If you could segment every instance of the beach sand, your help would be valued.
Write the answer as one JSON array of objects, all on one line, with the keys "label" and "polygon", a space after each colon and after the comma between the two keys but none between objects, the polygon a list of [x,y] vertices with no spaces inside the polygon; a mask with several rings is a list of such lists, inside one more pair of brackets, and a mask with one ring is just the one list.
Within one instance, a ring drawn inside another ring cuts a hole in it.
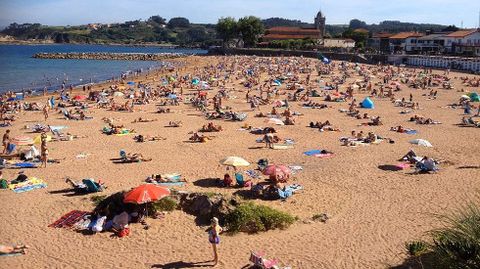
[{"label": "beach sand", "polygon": [[[301,102],[291,103],[292,110],[304,113],[294,126],[278,126],[279,136],[296,140],[295,148],[288,150],[271,150],[257,147],[264,145],[254,142],[259,136],[238,130],[245,122],[253,126],[265,126],[264,118],[256,118],[245,101],[245,92],[234,93],[238,98],[224,102],[236,111],[248,111],[248,119],[244,122],[216,121],[225,131],[210,134],[216,138],[204,144],[188,143],[189,133],[209,122],[191,105],[172,106],[173,114],[156,114],[155,104],[137,106],[134,113],[114,112],[98,109],[92,111],[93,120],[81,121],[66,121],[58,114],[52,114],[47,122],[51,125],[67,125],[70,133],[89,136],[68,142],[49,142],[50,158],[63,159],[60,164],[52,164],[45,168],[25,170],[27,175],[44,179],[48,184],[48,188],[17,194],[9,190],[1,191],[0,224],[1,244],[27,244],[31,246],[26,255],[0,258],[0,268],[184,268],[201,267],[195,263],[212,260],[212,252],[204,227],[196,226],[195,217],[180,211],[175,211],[158,220],[149,220],[150,229],[145,230],[138,224],[131,225],[131,236],[122,238],[112,237],[110,232],[88,235],[69,230],[49,228],[49,224],[71,210],[90,210],[94,207],[89,198],[96,194],[69,197],[48,192],[68,188],[63,179],[67,176],[77,179],[88,178],[102,179],[108,187],[103,196],[143,184],[146,177],[154,173],[181,173],[190,183],[181,190],[233,194],[240,190],[235,188],[201,187],[193,182],[203,179],[224,177],[225,169],[218,161],[227,156],[240,156],[253,163],[262,158],[268,158],[269,162],[303,166],[304,170],[295,176],[293,182],[303,185],[306,189],[285,201],[254,201],[291,213],[300,219],[287,230],[275,230],[257,234],[224,235],[219,247],[220,261],[218,268],[241,268],[249,263],[250,250],[262,250],[270,257],[278,258],[282,264],[298,268],[385,268],[401,264],[406,257],[404,244],[408,241],[425,238],[425,233],[439,225],[435,215],[451,212],[476,196],[480,185],[480,169],[459,169],[460,166],[480,165],[480,129],[457,127],[464,110],[445,108],[447,104],[457,102],[460,94],[457,89],[475,90],[461,85],[460,80],[454,79],[455,90],[438,89],[439,97],[431,102],[423,95],[426,91],[410,89],[403,85],[398,97],[407,97],[411,93],[423,109],[416,113],[441,121],[442,125],[417,125],[407,121],[413,114],[402,115],[387,98],[374,100],[376,108],[367,113],[383,117],[384,126],[356,126],[365,120],[358,120],[338,112],[339,108],[348,109],[348,103],[327,103],[333,107],[321,110],[301,108]],[[440,173],[412,175],[411,170],[397,171],[383,171],[377,166],[396,163],[411,148],[420,154],[449,161],[441,166]],[[119,118],[121,123],[143,135],[162,135],[167,140],[147,143],[135,143],[132,136],[108,136],[101,133],[104,117]],[[371,131],[394,140],[394,145],[384,142],[378,145],[350,148],[340,146],[339,138],[350,134],[351,130]],[[21,127],[43,122],[43,113],[39,112],[22,112],[11,129],[12,137],[27,134]],[[120,149],[130,152],[140,152],[154,161],[132,164],[114,164],[109,160],[118,156]],[[306,127],[310,121],[324,121],[329,119],[341,132],[322,132]],[[310,149],[327,149],[335,152],[335,157],[324,159],[305,156],[303,152]],[[189,67],[206,65],[219,60],[214,57],[190,57],[186,59]],[[416,136],[392,132],[388,129],[399,124],[420,131]],[[407,143],[416,138],[428,139],[435,147],[425,148]],[[323,211],[332,217],[326,223],[306,221]],[[151,123],[130,123],[137,117],[159,119]],[[184,124],[179,128],[164,127],[172,120],[181,120]],[[5,178],[14,179],[19,170],[4,170]],[[79,153],[89,153],[85,159],[76,159]],[[262,112],[269,112],[272,106],[262,106]],[[245,88],[237,83],[230,86],[240,90]],[[356,94],[356,99],[360,101],[367,94]],[[451,72],[450,77],[458,77],[463,75]],[[352,82],[360,77],[350,77],[347,82]]]}]

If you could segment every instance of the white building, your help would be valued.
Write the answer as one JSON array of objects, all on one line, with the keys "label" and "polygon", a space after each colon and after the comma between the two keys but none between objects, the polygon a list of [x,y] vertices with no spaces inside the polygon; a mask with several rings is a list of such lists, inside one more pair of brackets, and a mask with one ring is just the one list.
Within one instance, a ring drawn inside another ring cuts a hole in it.
[{"label": "white building", "polygon": [[445,52],[449,53],[466,55],[469,56],[480,56],[480,29],[472,29],[468,30],[462,30],[458,31],[448,34],[443,37],[444,40]]}]

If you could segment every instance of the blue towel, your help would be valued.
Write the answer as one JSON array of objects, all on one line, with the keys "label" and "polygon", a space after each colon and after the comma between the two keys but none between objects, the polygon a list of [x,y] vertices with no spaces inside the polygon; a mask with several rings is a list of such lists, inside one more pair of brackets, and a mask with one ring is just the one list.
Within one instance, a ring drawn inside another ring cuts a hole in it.
[{"label": "blue towel", "polygon": [[310,150],[303,153],[308,156],[313,156],[319,154],[321,154],[321,150]]},{"label": "blue towel", "polygon": [[412,135],[414,134],[417,134],[419,132],[416,130],[409,130],[404,133]]},{"label": "blue towel", "polygon": [[24,168],[37,168],[37,165],[33,163],[23,162],[25,163],[18,163],[14,164],[15,167]]}]

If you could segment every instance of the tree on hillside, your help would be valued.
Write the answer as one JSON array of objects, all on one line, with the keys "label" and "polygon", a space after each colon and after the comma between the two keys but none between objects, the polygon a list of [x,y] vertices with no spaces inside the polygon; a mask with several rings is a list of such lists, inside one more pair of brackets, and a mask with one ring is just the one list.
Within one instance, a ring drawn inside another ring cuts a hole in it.
[{"label": "tree on hillside", "polygon": [[237,36],[237,22],[234,18],[230,17],[225,17],[227,18],[220,18],[216,26],[216,29],[218,37],[222,39],[224,45]]},{"label": "tree on hillside", "polygon": [[354,31],[353,29],[349,28],[343,32],[342,37],[344,38],[348,38],[352,39],[356,42],[355,45],[355,46],[360,48],[365,47],[368,37],[368,33],[363,32],[359,31]]},{"label": "tree on hillside", "polygon": [[174,17],[176,18],[171,18],[168,23],[168,27],[171,29],[176,28],[188,28],[190,25],[190,23],[188,19],[181,17]]},{"label": "tree on hillside", "polygon": [[367,28],[367,24],[363,21],[357,20],[359,19],[352,19],[349,24],[349,28],[356,30],[355,29],[365,28],[365,29]]},{"label": "tree on hillside", "polygon": [[158,15],[154,15],[156,16],[152,16],[146,21],[149,23],[153,23],[159,25],[165,25],[166,23],[166,19]]},{"label": "tree on hillside", "polygon": [[454,32],[459,30],[459,28],[454,25],[449,25],[449,26],[441,30],[443,32]]},{"label": "tree on hillside", "polygon": [[285,26],[298,27],[307,26],[310,24],[301,21],[299,20],[292,20],[283,18],[273,17],[275,18],[270,18],[262,20],[262,22],[265,27],[266,28],[270,28],[280,26]]},{"label": "tree on hillside", "polygon": [[261,35],[264,31],[264,27],[262,21],[257,17],[251,16],[250,16],[239,19],[238,24],[238,31],[247,47],[251,47],[255,46],[258,40],[260,34]]}]

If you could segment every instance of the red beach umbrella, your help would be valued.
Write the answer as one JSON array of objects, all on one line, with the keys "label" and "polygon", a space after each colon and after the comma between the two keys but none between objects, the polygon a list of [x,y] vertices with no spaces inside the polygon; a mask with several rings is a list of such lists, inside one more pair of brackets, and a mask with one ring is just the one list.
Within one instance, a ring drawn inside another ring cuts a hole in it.
[{"label": "red beach umbrella", "polygon": [[128,203],[143,204],[162,199],[162,198],[170,195],[170,190],[166,188],[152,184],[143,184],[133,189],[125,194],[124,199],[124,203]]}]

